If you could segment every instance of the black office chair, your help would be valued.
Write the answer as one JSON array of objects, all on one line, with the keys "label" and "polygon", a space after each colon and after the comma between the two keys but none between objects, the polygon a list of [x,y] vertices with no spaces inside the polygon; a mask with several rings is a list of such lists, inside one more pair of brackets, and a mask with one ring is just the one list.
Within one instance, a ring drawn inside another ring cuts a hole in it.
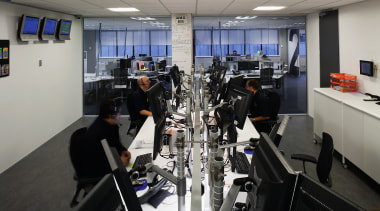
[{"label": "black office chair", "polygon": [[268,89],[273,88],[273,79],[274,69],[272,68],[262,68],[264,69],[260,69],[260,84],[262,89]]},{"label": "black office chair", "polygon": [[254,124],[256,128],[259,132],[264,132],[268,134],[270,133],[272,129],[278,122],[278,115],[281,103],[281,99],[279,94],[273,91],[267,91],[268,104],[270,111],[270,118],[271,119],[254,122]]},{"label": "black office chair", "polygon": [[323,132],[322,135],[322,145],[320,153],[318,159],[317,159],[313,156],[308,155],[304,154],[292,154],[290,158],[300,160],[303,162],[304,173],[306,173],[305,162],[309,162],[317,164],[316,165],[317,176],[318,176],[320,182],[328,187],[332,187],[332,182],[331,178],[330,173],[332,166],[333,153],[334,149],[332,136],[325,132]]},{"label": "black office chair", "polygon": [[83,197],[90,191],[92,187],[96,185],[102,178],[101,177],[95,178],[90,178],[82,175],[85,175],[81,166],[80,154],[84,152],[81,151],[81,146],[80,141],[82,141],[85,133],[87,132],[87,127],[82,127],[84,128],[77,129],[71,136],[69,150],[70,158],[75,171],[73,179],[78,182],[77,183],[76,190],[74,195],[71,201],[70,206],[73,207],[77,205],[79,203],[78,200],[79,195],[82,190],[84,191]]},{"label": "black office chair", "polygon": [[127,130],[127,135],[129,135],[133,137],[133,138],[136,136],[143,124],[143,123],[139,118],[138,114],[135,108],[133,98],[133,93],[132,93],[128,95],[127,100],[127,107],[130,117],[129,116],[130,121],[130,125],[128,131]]}]

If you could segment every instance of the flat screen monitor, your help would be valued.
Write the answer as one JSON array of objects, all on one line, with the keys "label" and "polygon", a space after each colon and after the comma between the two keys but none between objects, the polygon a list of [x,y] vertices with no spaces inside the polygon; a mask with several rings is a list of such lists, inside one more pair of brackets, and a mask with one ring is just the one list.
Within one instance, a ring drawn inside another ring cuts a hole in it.
[{"label": "flat screen monitor", "polygon": [[72,21],[71,20],[67,20],[61,19],[60,21],[59,19],[56,35],[58,40],[70,40],[70,36],[71,30]]},{"label": "flat screen monitor", "polygon": [[29,41],[38,40],[38,34],[40,26],[40,18],[38,17],[23,15],[20,19],[18,29],[18,36],[21,41]]},{"label": "flat screen monitor", "polygon": [[370,77],[374,76],[374,72],[373,63],[372,61],[368,61],[360,60],[360,74],[363,75],[370,76]]},{"label": "flat screen monitor", "polygon": [[155,124],[153,149],[153,153],[152,156],[154,161],[156,159],[158,155],[161,151],[163,144],[163,135],[165,130],[166,124],[166,120],[164,119],[162,120],[161,120]]},{"label": "flat screen monitor", "polygon": [[130,179],[130,175],[127,171],[120,158],[120,156],[115,147],[110,147],[106,139],[102,139],[101,143],[109,164],[117,186],[120,192],[121,198],[124,206],[128,210],[133,210],[142,211],[141,205],[138,199],[135,191],[133,187]]},{"label": "flat screen monitor", "polygon": [[336,210],[353,211],[357,211],[366,210],[349,200],[313,179],[307,175],[302,173],[298,175],[297,183],[294,194],[293,202],[291,211],[296,211],[300,210],[304,211],[325,210]]},{"label": "flat screen monitor", "polygon": [[111,173],[104,176],[91,190],[84,198],[74,209],[76,211],[84,211],[95,210],[102,211],[117,210],[124,211],[126,210],[123,205],[121,197],[114,179],[113,175]]},{"label": "flat screen monitor", "polygon": [[57,19],[49,18],[46,17],[42,19],[41,24],[40,31],[39,35],[41,40],[54,40],[56,39],[56,35],[55,34],[58,21]]},{"label": "flat screen monitor", "polygon": [[148,102],[149,100],[150,112],[151,110],[153,117],[155,125],[156,124],[164,119],[165,119],[166,104],[165,91],[165,90],[161,82],[157,81],[156,83],[147,90]]},{"label": "flat screen monitor", "polygon": [[225,83],[225,77],[227,70],[227,68],[222,66],[216,66],[211,70],[210,74],[210,78],[209,89],[211,95],[210,99],[210,103],[211,101],[213,105],[215,105],[219,104],[222,98],[221,98],[223,94],[223,90],[225,90],[225,87],[223,87]]},{"label": "flat screen monitor", "polygon": [[286,161],[284,157],[273,143],[266,133],[261,133],[260,139],[257,146],[254,150],[249,171],[248,176],[256,181],[256,191],[247,193],[247,201],[248,210],[267,211],[265,210],[276,211],[290,210],[297,175],[296,173]]},{"label": "flat screen monitor", "polygon": [[227,93],[224,102],[228,102],[229,103],[228,107],[233,104],[233,124],[240,129],[243,129],[244,125],[248,112],[249,109],[253,99],[253,93],[250,91],[238,85],[231,83],[229,83],[227,89]]},{"label": "flat screen monitor", "polygon": [[234,84],[241,87],[245,87],[244,78],[244,74],[239,74],[241,75],[237,75],[230,77],[230,79],[228,83],[230,84]]}]

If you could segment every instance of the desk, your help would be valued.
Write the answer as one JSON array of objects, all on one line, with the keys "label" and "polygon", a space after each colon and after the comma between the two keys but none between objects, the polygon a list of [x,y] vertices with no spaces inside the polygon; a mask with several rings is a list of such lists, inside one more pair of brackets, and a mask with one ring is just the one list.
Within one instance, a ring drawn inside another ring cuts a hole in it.
[{"label": "desk", "polygon": [[322,132],[327,132],[333,137],[335,150],[342,154],[342,162],[345,163],[345,158],[347,158],[359,168],[378,183],[380,183],[380,169],[377,167],[380,162],[380,144],[379,140],[380,134],[379,130],[380,126],[380,106],[371,101],[362,101],[369,96],[356,92],[343,93],[329,88],[315,88],[314,91],[314,133],[316,137],[321,137]]},{"label": "desk", "polygon": [[[152,153],[154,134],[153,130],[154,126],[154,122],[152,117],[148,117],[139,131],[128,150],[132,153],[131,164],[135,160],[136,156],[146,153]],[[247,117],[243,130],[237,128],[238,136],[238,142],[246,141],[252,138],[260,138],[259,134]],[[202,210],[212,210],[210,203],[210,189],[208,185],[208,173],[205,173],[203,182],[202,182],[205,188],[205,193],[202,197]],[[246,174],[240,174],[232,172],[226,168],[225,170],[226,175],[224,179],[225,183],[224,192],[224,196],[226,196],[232,183],[235,178],[246,177]],[[178,210],[177,195],[172,195],[166,199],[163,203],[159,205],[158,209],[161,210],[167,209],[170,210]],[[159,156],[153,163],[158,166],[162,167],[168,162],[174,159],[165,159]],[[191,200],[191,193],[188,191],[185,197],[186,206],[186,210],[190,210]],[[244,202],[246,197],[246,193],[239,193],[237,201]],[[143,210],[155,210],[151,205],[147,204],[142,205]],[[187,191],[190,188],[192,179],[187,177],[186,181],[187,187]],[[244,146],[238,146],[236,151],[243,151]],[[252,157],[248,156],[248,160],[250,161]],[[192,171],[196,171],[193,168]],[[174,174],[177,172],[175,170]],[[225,157],[226,160],[226,154]]]}]

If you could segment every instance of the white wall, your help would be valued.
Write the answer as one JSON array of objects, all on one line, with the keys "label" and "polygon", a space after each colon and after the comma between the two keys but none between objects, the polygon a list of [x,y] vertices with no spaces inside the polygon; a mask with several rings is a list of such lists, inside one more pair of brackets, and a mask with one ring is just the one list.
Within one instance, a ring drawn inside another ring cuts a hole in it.
[{"label": "white wall", "polygon": [[307,16],[306,19],[306,39],[307,47],[306,45],[307,55],[307,90],[308,114],[313,117],[314,115],[314,98],[313,89],[320,87],[320,55],[319,44],[320,46],[319,37],[319,13],[315,13]]},{"label": "white wall", "polygon": [[359,74],[359,60],[368,60],[373,61],[380,68],[380,40],[379,42],[380,34],[380,1],[376,0],[372,0],[350,6],[343,7],[339,9],[339,34],[340,56],[340,68],[341,72],[357,75],[358,77],[359,92],[367,92],[380,95],[380,72],[378,70],[374,77],[363,76]]},{"label": "white wall", "polygon": [[[0,124],[0,173],[4,171],[82,116],[82,83],[83,79],[82,60],[82,20],[76,19],[72,16],[48,11],[0,2],[0,40],[10,40],[9,56],[10,60],[10,76],[0,78]],[[16,35],[18,19],[23,13],[35,16],[69,19],[73,21],[71,40],[55,42],[51,41],[22,43],[18,41]],[[38,67],[40,59],[43,63],[42,67]]]},{"label": "white wall", "polygon": [[[359,92],[367,92],[380,95],[380,81],[379,76],[380,74],[379,69],[374,77],[361,76],[359,72],[359,60],[371,60],[380,68],[380,43],[379,39],[380,35],[380,1],[376,0],[369,0],[361,3],[354,4],[339,8],[339,27],[340,69],[341,73],[347,73],[357,75],[358,79]],[[314,99],[313,88],[319,87],[320,80],[319,75],[320,66],[319,62],[319,18],[318,14],[311,14],[307,16],[307,43],[308,91],[308,114],[313,117],[314,115]]]}]

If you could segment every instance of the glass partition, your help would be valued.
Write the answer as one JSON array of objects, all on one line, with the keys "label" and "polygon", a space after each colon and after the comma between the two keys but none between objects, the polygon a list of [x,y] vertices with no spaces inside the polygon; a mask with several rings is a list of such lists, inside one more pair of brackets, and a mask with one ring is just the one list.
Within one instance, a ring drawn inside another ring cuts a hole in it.
[{"label": "glass partition", "polygon": [[[269,65],[275,69],[274,91],[280,93],[282,101],[280,113],[294,114],[307,112],[306,97],[306,48],[305,17],[193,17],[194,53],[195,71],[199,71],[201,63],[207,68],[216,59],[229,68],[228,74],[233,74],[231,70],[240,70],[252,75],[257,74],[250,69],[242,70],[243,65],[248,65],[243,61],[260,61],[260,65]],[[111,98],[126,101],[126,96],[131,93],[136,86],[133,79],[137,77],[134,73],[140,73],[141,64],[148,75],[152,71],[167,71],[166,66],[171,66],[172,55],[171,40],[171,17],[141,17],[137,18],[84,18],[84,25],[84,115],[97,115],[99,102],[104,98]],[[122,115],[127,115],[126,103],[123,103]],[[267,57],[267,61],[262,62],[263,55]],[[231,54],[236,51],[237,56]],[[239,60],[241,64],[239,69]],[[120,69],[124,71],[115,71]]]}]

